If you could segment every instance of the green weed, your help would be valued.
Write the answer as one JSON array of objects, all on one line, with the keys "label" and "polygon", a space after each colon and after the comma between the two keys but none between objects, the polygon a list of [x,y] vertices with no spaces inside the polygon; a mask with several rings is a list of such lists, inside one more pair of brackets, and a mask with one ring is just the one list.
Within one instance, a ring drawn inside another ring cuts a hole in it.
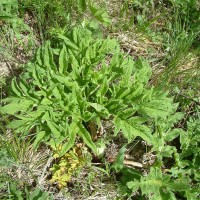
[{"label": "green weed", "polygon": [[78,0],[72,1],[74,0],[55,0],[57,1],[51,0],[46,1],[38,0],[20,0],[19,9],[23,13],[24,10],[28,10],[30,14],[31,14],[36,18],[37,22],[36,27],[37,25],[37,31],[40,37],[41,42],[51,38],[53,34],[60,33],[64,33],[70,30],[74,25],[82,23],[86,19],[88,21],[92,20],[96,20],[106,26],[106,25],[110,24],[110,19],[109,21],[108,15],[105,9],[101,7],[93,1]]},{"label": "green weed", "polygon": [[[188,122],[188,126],[186,131],[175,129],[170,132],[168,129],[166,137],[164,136],[161,127],[160,134],[160,139],[158,139],[158,147],[154,146],[151,151],[156,151],[157,159],[153,164],[154,165],[149,165],[148,169],[149,171],[147,176],[143,176],[141,172],[134,169],[127,170],[127,168],[123,166],[124,156],[126,150],[125,146],[121,149],[114,165],[113,166],[117,172],[121,171],[124,176],[120,185],[119,185],[124,194],[130,196],[134,195],[139,194],[139,196],[148,197],[148,199],[161,199],[165,198],[174,199],[184,198],[189,199],[197,199],[199,194],[199,168],[198,164],[199,160],[199,147],[198,143],[199,137],[200,132],[199,119]],[[169,142],[176,138],[180,134],[180,150],[174,146],[169,144]],[[169,165],[169,158],[174,160]],[[161,149],[165,149],[165,153],[161,151]],[[131,190],[126,189],[125,185],[130,189]],[[167,126],[166,127],[169,127],[169,123]]]},{"label": "green weed", "polygon": [[42,191],[40,188],[36,188],[36,189],[32,191],[28,191],[27,187],[23,192],[19,190],[16,184],[12,183],[10,183],[8,189],[9,187],[9,191],[8,198],[5,199],[14,200],[14,199],[23,200],[25,197],[28,200],[40,199],[43,200],[53,200],[52,194],[51,196],[48,192],[46,192]]},{"label": "green weed", "polygon": [[150,144],[154,143],[151,132],[152,120],[164,119],[171,113],[175,111],[177,105],[173,105],[171,98],[167,97],[167,94],[153,87],[149,88],[147,84],[151,74],[151,71],[148,65],[140,60],[134,62],[131,57],[127,57],[122,53],[116,40],[106,39],[93,39],[91,32],[86,29],[80,28],[76,28],[66,37],[59,34],[58,41],[58,45],[53,49],[48,41],[37,53],[34,62],[30,63],[26,66],[27,71],[21,76],[22,78],[18,81],[14,78],[12,81],[10,97],[2,100],[5,104],[1,109],[1,114],[8,114],[15,117],[7,126],[18,132],[26,135],[32,132],[37,135],[33,146],[37,147],[43,140],[52,146],[57,146],[63,143],[63,147],[59,155],[64,155],[74,144],[77,136],[81,137],[94,153],[98,152],[97,147],[94,142],[98,138],[97,131],[100,129],[102,120],[111,120],[115,127],[115,137],[121,131],[128,142],[132,141],[135,137],[139,136]]}]

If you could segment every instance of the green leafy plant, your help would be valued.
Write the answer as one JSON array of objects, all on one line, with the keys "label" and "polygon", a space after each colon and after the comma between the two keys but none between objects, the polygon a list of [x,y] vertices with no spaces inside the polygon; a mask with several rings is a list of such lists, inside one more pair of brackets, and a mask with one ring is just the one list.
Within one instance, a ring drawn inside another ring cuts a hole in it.
[{"label": "green leafy plant", "polygon": [[155,120],[164,119],[176,110],[177,105],[173,104],[173,99],[168,97],[167,94],[155,88],[147,86],[151,74],[151,70],[147,63],[140,59],[135,62],[131,58],[120,51],[119,45],[115,39],[93,39],[92,34],[89,30],[82,28],[75,28],[68,36],[59,35],[57,44],[52,48],[49,41],[38,50],[34,60],[26,66],[26,72],[24,72],[19,80],[14,78],[12,81],[10,95],[8,98],[2,100],[4,104],[1,109],[1,113],[13,116],[12,121],[8,124],[8,128],[14,129],[15,131],[24,135],[35,133],[36,137],[34,144],[36,148],[41,141],[54,146],[62,143],[63,145],[59,155],[64,155],[74,144],[77,137],[81,137],[87,145],[91,148],[93,152],[97,153],[97,148],[94,142],[98,131],[102,124],[102,120],[108,120],[112,122],[115,127],[115,136],[121,131],[128,142],[132,141],[135,137],[139,136],[150,144],[154,144],[151,128]]},{"label": "green leafy plant", "polygon": [[11,183],[10,185],[9,183],[8,189],[9,195],[9,199],[17,199],[22,200],[23,199],[23,195],[22,191],[21,191],[18,189],[16,184],[15,183]]},{"label": "green leafy plant", "polygon": [[28,200],[36,200],[34,199],[43,200],[53,200],[53,196],[48,193],[49,192],[44,192],[44,191],[37,187],[38,188],[36,188],[31,192],[26,189],[25,188],[26,198]]},{"label": "green leafy plant", "polygon": [[18,3],[17,0],[1,0],[0,5],[0,20],[12,20],[17,18]]},{"label": "green leafy plant", "polygon": [[69,31],[74,25],[82,23],[82,21],[93,21],[100,23],[105,26],[110,25],[111,22],[107,13],[106,9],[99,5],[94,1],[78,0],[48,0],[44,2],[43,0],[19,0],[19,9],[22,14],[25,10],[29,10],[33,14],[36,19],[36,25],[39,35],[41,42],[43,42],[48,39],[52,38],[56,33],[61,33]]},{"label": "green leafy plant", "polygon": [[138,182],[138,180],[127,182],[127,187],[131,189],[133,193],[134,192],[138,190],[140,188],[143,196],[144,195],[146,196],[150,199],[166,199],[164,198],[172,199],[176,199],[175,196],[176,195],[172,192],[179,192],[183,191],[185,192],[190,189],[189,183],[189,179],[180,179],[172,180],[170,176],[171,175],[163,174],[160,168],[155,168],[151,167],[149,174],[146,177],[142,176]]},{"label": "green leafy plant", "polygon": [[11,183],[10,185],[9,183],[9,194],[7,199],[12,200],[16,199],[21,200],[23,200],[25,198],[28,200],[32,200],[36,199],[41,200],[53,200],[52,194],[51,196],[48,192],[46,192],[42,191],[41,189],[37,187],[38,188],[36,188],[32,191],[28,191],[27,187],[26,189],[25,187],[25,192],[22,191],[18,189],[16,184],[15,183]]},{"label": "green leafy plant", "polygon": [[[172,119],[168,119],[164,126],[160,123],[159,133],[159,137],[157,139],[157,144],[152,147],[150,151],[155,153],[156,159],[153,165],[148,165],[146,170],[149,170],[147,176],[143,176],[141,172],[130,168],[128,172],[124,164],[124,156],[126,149],[124,146],[120,151],[113,167],[117,172],[121,171],[123,175],[128,177],[123,177],[121,182],[119,185],[122,192],[126,195],[130,196],[134,195],[138,193],[144,197],[148,197],[148,199],[177,199],[181,198],[192,199],[194,200],[197,199],[200,193],[199,186],[199,153],[200,151],[198,142],[199,140],[200,127],[199,126],[199,119],[195,120],[191,120],[188,124],[187,131],[180,129],[175,128],[171,125],[181,118],[181,114],[176,114],[177,116],[173,115]],[[176,138],[180,138],[180,146],[173,146],[171,142]],[[131,191],[126,189],[125,184]],[[156,137],[156,134],[153,135]]]},{"label": "green leafy plant", "polygon": [[[18,2],[17,0],[1,0],[0,5],[0,20],[5,22],[10,23],[14,31],[19,33],[21,31],[26,31],[30,33],[32,32],[30,28],[23,22],[23,20],[18,17],[18,11],[19,7]],[[16,32],[15,34],[17,35]]]}]

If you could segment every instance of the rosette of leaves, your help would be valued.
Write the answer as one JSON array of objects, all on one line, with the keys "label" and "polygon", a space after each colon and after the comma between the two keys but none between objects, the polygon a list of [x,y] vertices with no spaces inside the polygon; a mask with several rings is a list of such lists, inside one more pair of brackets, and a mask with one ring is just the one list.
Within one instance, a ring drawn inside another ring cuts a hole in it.
[{"label": "rosette of leaves", "polygon": [[156,88],[148,86],[148,81],[151,75],[151,70],[147,63],[139,59],[135,62],[132,58],[121,51],[118,42],[114,39],[93,38],[92,32],[82,27],[76,27],[67,35],[58,35],[54,43],[53,48],[49,41],[38,50],[32,62],[25,66],[25,72],[18,78],[12,79],[10,94],[8,98],[1,100],[4,104],[1,108],[1,113],[12,117],[8,127],[24,135],[35,133],[35,137],[34,146],[37,147],[41,142],[45,142],[54,147],[62,143],[62,149],[59,155],[64,155],[74,144],[78,135],[94,153],[98,153],[94,140],[96,132],[88,128],[92,123],[96,131],[101,125],[102,120],[108,120],[112,122],[115,128],[114,132],[115,136],[121,131],[124,137],[130,142],[136,137],[140,137],[151,145],[157,142],[153,139],[152,130],[152,126],[156,120],[163,120],[175,110],[177,105],[173,104],[173,99],[168,97],[166,93]]}]

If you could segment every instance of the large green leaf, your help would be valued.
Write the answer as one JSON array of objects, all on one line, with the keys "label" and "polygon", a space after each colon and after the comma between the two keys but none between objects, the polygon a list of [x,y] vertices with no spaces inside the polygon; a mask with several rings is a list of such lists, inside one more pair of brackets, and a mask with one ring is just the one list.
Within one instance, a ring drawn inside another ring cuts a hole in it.
[{"label": "large green leaf", "polygon": [[19,97],[22,96],[22,92],[19,87],[17,83],[16,78],[13,78],[11,84],[11,88],[14,93]]},{"label": "large green leaf", "polygon": [[45,66],[51,69],[55,69],[55,65],[53,57],[53,53],[50,46],[50,41],[47,41],[44,47],[43,54],[43,62],[44,66]]},{"label": "large green leaf", "polygon": [[73,148],[73,146],[75,142],[76,134],[78,133],[79,129],[76,123],[74,122],[71,123],[73,124],[70,124],[68,132],[68,141],[65,142],[62,146],[62,148],[60,152],[59,153],[60,156],[63,156],[72,146]]},{"label": "large green leaf", "polygon": [[72,42],[73,41],[68,40],[70,39],[64,36],[59,34],[58,37],[63,40],[66,46],[71,48],[75,50],[79,50],[78,46],[75,46],[77,45]]},{"label": "large green leaf", "polygon": [[46,135],[45,131],[40,131],[42,132],[35,133],[37,134],[33,144],[33,148],[36,149],[37,149],[40,143],[45,136]]},{"label": "large green leaf", "polygon": [[17,102],[12,102],[2,107],[1,108],[0,112],[3,114],[7,114],[14,115],[18,112],[24,112],[28,110],[31,106],[33,106],[34,103],[33,102],[29,100],[23,99],[24,100],[20,100]]},{"label": "large green leaf", "polygon": [[8,128],[14,129],[14,130],[24,126],[28,126],[26,125],[32,121],[32,119],[28,118],[24,118],[26,119],[18,120],[14,120],[12,121],[8,124]]},{"label": "large green leaf", "polygon": [[68,64],[68,59],[69,59],[66,47],[65,46],[64,44],[63,47],[60,52],[59,59],[59,71],[62,75],[62,73],[66,73],[67,72]]},{"label": "large green leaf", "polygon": [[55,138],[59,138],[61,134],[60,130],[58,130],[55,123],[50,121],[51,120],[46,120],[47,124],[50,129],[52,134]]},{"label": "large green leaf", "polygon": [[86,144],[91,148],[94,153],[97,153],[96,146],[94,142],[93,142],[90,134],[81,123],[78,123],[78,127],[79,129],[78,133],[83,139]]},{"label": "large green leaf", "polygon": [[128,139],[128,142],[131,142],[134,138],[139,136],[140,137],[144,140],[150,144],[152,144],[154,143],[154,139],[151,133],[151,130],[146,126],[141,124],[143,120],[141,118],[133,117],[129,119],[120,119],[119,117],[115,117],[114,121],[115,129],[115,135],[121,130],[124,136],[124,137]]}]

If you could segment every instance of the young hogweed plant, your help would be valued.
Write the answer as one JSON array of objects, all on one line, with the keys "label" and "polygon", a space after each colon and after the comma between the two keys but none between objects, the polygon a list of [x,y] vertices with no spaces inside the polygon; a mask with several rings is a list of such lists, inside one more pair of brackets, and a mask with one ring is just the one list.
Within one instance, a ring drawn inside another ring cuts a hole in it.
[{"label": "young hogweed plant", "polygon": [[25,66],[26,71],[17,79],[12,79],[10,94],[8,98],[1,100],[4,104],[1,108],[1,113],[12,116],[11,121],[7,127],[21,134],[26,135],[35,133],[34,145],[36,149],[40,143],[44,142],[55,148],[61,144],[60,156],[64,155],[74,144],[77,137],[82,139],[89,148],[96,154],[98,154],[98,148],[95,142],[98,130],[102,125],[102,120],[108,120],[112,122],[115,127],[114,134],[116,136],[121,131],[123,135],[129,142],[138,136],[149,143],[154,145],[157,141],[153,138],[152,131],[152,126],[156,120],[164,119],[175,110],[177,105],[172,103],[173,99],[166,96],[168,94],[147,85],[149,79],[151,75],[151,70],[147,63],[141,60],[134,62],[132,58],[121,51],[118,42],[114,39],[106,38],[94,39],[92,33],[87,29],[80,27],[76,27],[66,36],[60,35],[59,34],[53,48],[49,41],[38,50],[32,62]]}]

